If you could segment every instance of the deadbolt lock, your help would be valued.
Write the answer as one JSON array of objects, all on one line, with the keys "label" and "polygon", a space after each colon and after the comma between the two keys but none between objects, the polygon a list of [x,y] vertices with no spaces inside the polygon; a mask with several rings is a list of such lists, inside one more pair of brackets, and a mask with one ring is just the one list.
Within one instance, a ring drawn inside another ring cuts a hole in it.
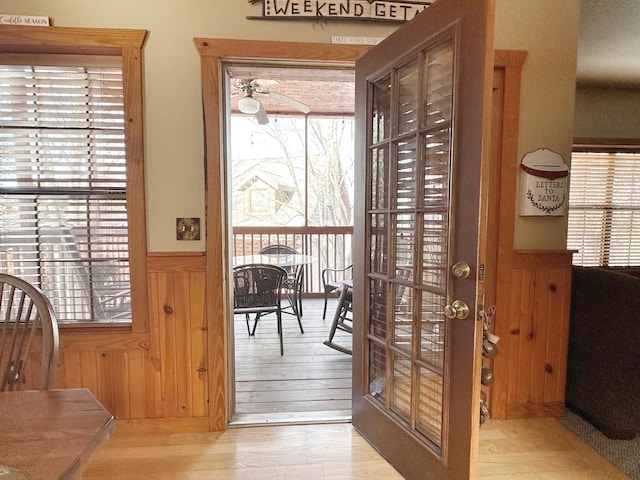
[{"label": "deadbolt lock", "polygon": [[469,277],[471,269],[468,263],[462,261],[454,264],[451,268],[452,272],[455,277],[462,278],[464,279]]},{"label": "deadbolt lock", "polygon": [[469,308],[466,303],[460,300],[456,300],[451,304],[445,306],[444,313],[447,318],[452,319],[456,318],[459,319],[466,319],[469,313]]}]

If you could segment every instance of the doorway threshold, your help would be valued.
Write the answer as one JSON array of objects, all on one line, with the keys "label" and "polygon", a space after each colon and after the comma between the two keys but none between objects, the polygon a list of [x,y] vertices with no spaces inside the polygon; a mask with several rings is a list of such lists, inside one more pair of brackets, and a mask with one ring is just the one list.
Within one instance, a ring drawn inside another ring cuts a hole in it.
[{"label": "doorway threshold", "polygon": [[294,412],[278,413],[264,413],[238,414],[234,415],[229,424],[229,427],[238,427],[268,425],[307,424],[351,423],[351,410],[337,410],[335,411]]}]

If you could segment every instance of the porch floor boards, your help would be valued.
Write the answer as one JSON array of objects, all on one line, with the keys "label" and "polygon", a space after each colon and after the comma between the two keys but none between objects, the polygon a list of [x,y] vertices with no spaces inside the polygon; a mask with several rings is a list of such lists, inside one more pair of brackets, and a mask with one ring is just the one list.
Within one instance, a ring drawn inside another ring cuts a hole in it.
[{"label": "porch floor boards", "polygon": [[[244,315],[236,315],[234,320],[236,411],[230,425],[263,424],[346,421],[351,418],[351,356],[337,351],[323,344],[327,339],[337,303],[337,297],[330,297],[326,319],[322,319],[323,299],[304,299],[302,324],[305,333],[301,334],[295,315],[283,314],[284,355],[280,355],[279,337],[277,333],[275,313],[260,319],[254,336],[249,337]],[[334,338],[335,343],[351,348],[351,335],[338,330]],[[249,324],[253,329],[253,316]]]}]

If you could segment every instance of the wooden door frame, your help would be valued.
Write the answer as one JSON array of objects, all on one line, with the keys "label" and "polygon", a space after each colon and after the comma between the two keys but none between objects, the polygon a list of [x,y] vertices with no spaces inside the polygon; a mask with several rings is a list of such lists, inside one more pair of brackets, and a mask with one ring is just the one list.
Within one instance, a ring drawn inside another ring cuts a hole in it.
[{"label": "wooden door frame", "polygon": [[[216,431],[226,430],[229,420],[229,377],[227,323],[230,315],[229,305],[230,293],[227,280],[230,270],[227,240],[229,236],[227,217],[218,213],[226,211],[226,182],[224,176],[224,159],[222,123],[225,117],[224,103],[221,97],[222,73],[222,61],[235,59],[309,61],[320,62],[354,63],[370,47],[349,45],[294,42],[279,42],[197,38],[195,42],[201,58],[201,73],[205,142],[205,156],[206,292],[220,292],[216,295],[207,295],[207,368],[209,372],[209,430]],[[495,222],[490,221],[489,225],[500,225],[500,230],[496,232],[497,247],[495,272],[497,277],[510,271],[515,220],[515,190],[516,186],[521,70],[527,53],[522,51],[495,50],[494,69],[504,69],[504,94],[497,169],[493,171],[490,183],[498,189],[493,205],[489,205],[489,212],[496,212]],[[492,417],[503,418],[506,401],[499,389],[491,395]],[[489,298],[499,297],[501,290],[487,281]],[[507,382],[506,378],[497,383]]]},{"label": "wooden door frame", "polygon": [[518,152],[520,97],[522,70],[527,55],[527,51],[509,50],[495,50],[494,55],[494,77],[501,91],[492,112],[491,156],[489,178],[488,221],[488,242],[494,241],[495,249],[487,254],[485,293],[485,308],[491,305],[496,305],[496,321],[494,332],[502,336],[499,355],[492,361],[483,360],[485,364],[493,369],[495,382],[489,390],[489,406],[491,418],[506,419],[508,375],[508,364],[509,339],[503,330],[502,325],[509,325],[504,320],[511,297],[511,278],[513,266],[514,242],[516,211],[516,194],[519,165]]},{"label": "wooden door frame", "polygon": [[236,60],[269,61],[276,60],[312,64],[355,65],[355,61],[371,47],[367,46],[313,43],[237,40],[207,38],[194,38],[201,58],[201,80],[205,142],[205,210],[206,292],[210,292],[206,297],[207,351],[207,367],[209,374],[209,426],[211,431],[221,431],[226,429],[229,422],[230,402],[230,378],[228,322],[231,317],[231,293],[228,280],[231,270],[229,252],[230,227],[227,214],[227,183],[225,177],[225,143],[222,126],[225,119],[225,103],[222,97],[224,76],[223,62]]}]

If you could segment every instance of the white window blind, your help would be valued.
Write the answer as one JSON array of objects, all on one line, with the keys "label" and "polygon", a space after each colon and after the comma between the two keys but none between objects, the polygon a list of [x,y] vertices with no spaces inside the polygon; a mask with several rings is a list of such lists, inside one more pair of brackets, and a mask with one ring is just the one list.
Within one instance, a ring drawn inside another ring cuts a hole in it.
[{"label": "white window blind", "polygon": [[96,57],[96,63],[83,55],[83,65],[77,65],[77,58],[72,65],[23,64],[0,61],[0,269],[39,286],[49,297],[61,322],[112,321],[131,321],[126,198],[126,169],[122,70],[120,66],[104,66],[105,57]]},{"label": "white window blind", "polygon": [[640,154],[634,153],[599,152],[573,152],[571,166],[567,248],[579,251],[573,256],[574,264],[586,266],[640,266]]}]

